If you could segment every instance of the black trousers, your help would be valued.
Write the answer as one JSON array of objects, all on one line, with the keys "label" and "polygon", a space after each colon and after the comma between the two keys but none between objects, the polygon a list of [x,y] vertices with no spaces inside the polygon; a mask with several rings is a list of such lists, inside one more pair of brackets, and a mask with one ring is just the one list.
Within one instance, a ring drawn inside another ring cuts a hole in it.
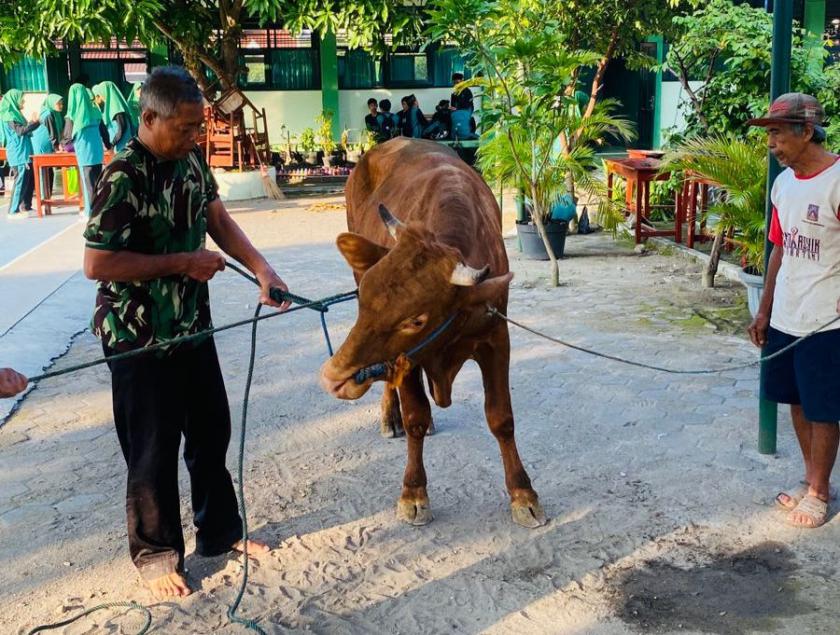
[{"label": "black trousers", "polygon": [[[209,339],[194,348],[184,348],[161,358],[152,354],[111,362],[114,417],[119,440],[128,468],[126,503],[128,541],[131,558],[143,577],[150,580],[183,569],[185,547],[181,522],[178,482],[178,455],[182,435],[185,439],[184,458],[190,477],[197,553],[206,557],[227,552],[242,536],[242,525],[231,477],[224,463],[231,432],[229,406],[213,340]],[[106,357],[115,352],[104,347]]]}]

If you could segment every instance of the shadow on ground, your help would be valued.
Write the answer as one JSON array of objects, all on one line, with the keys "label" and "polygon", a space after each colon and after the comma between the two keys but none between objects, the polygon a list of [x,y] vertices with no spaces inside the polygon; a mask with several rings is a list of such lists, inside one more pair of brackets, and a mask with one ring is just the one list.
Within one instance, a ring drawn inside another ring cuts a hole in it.
[{"label": "shadow on ground", "polygon": [[797,597],[794,575],[798,568],[793,551],[781,543],[765,542],[740,552],[711,554],[711,560],[685,569],[663,559],[645,561],[635,568],[623,572],[614,582],[614,610],[616,615],[630,627],[645,633],[661,633],[685,630],[726,635],[736,635],[773,629],[777,619],[810,613],[817,608]]}]

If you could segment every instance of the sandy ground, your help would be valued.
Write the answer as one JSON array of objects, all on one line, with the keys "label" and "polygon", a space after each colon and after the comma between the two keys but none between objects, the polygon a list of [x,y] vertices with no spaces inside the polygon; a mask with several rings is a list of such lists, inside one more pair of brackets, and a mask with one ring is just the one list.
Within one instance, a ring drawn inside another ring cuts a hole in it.
[{"label": "sandy ground", "polygon": [[[433,409],[438,433],[426,442],[426,463],[434,521],[421,529],[400,524],[393,515],[405,461],[405,440],[383,440],[377,431],[378,389],[355,404],[333,401],[317,386],[317,370],[326,355],[315,314],[297,314],[261,325],[247,442],[246,495],[253,534],[274,547],[253,569],[242,613],[259,619],[267,632],[386,633],[837,633],[840,601],[836,570],[840,546],[840,519],[812,532],[790,528],[769,503],[776,491],[801,477],[787,414],[781,413],[779,455],[770,458],[756,453],[757,373],[754,369],[700,377],[647,372],[588,357],[514,331],[511,380],[519,449],[551,521],[543,528],[529,531],[511,523],[497,447],[484,422],[480,376],[472,364],[457,379],[451,409]],[[183,517],[188,531],[187,566],[196,594],[181,602],[154,602],[140,584],[128,560],[123,517],[124,467],[112,427],[108,373],[100,367],[39,385],[0,431],[0,633],[19,633],[102,602],[133,599],[151,605],[154,633],[239,633],[224,616],[239,579],[240,565],[228,557],[201,559],[193,556],[187,482],[182,482]],[[713,291],[699,290],[699,267],[669,254],[634,255],[629,245],[598,235],[570,238],[559,290],[545,288],[546,265],[514,259],[510,315],[571,341],[672,367],[711,367],[755,359],[755,352],[740,334],[744,323],[743,289],[726,285]],[[341,211],[289,203],[277,211],[238,212],[237,219],[297,293],[315,297],[352,288],[352,277],[331,242],[345,223]],[[240,329],[217,337],[234,418],[238,421],[247,360],[248,331]],[[216,324],[250,316],[256,296],[252,287],[230,272],[211,283]],[[139,623],[137,615],[106,610],[65,628],[62,633],[132,633]],[[99,350],[92,335],[79,335],[58,367],[97,357]],[[340,342],[355,317],[353,304],[329,312],[334,341]]]}]

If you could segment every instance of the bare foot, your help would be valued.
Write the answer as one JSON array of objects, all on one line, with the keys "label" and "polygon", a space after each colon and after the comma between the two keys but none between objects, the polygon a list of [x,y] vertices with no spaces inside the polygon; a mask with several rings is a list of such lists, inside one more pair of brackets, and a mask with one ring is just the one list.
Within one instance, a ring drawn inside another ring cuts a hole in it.
[{"label": "bare foot", "polygon": [[[271,550],[266,544],[253,540],[247,540],[247,551],[249,556],[256,556],[267,553]],[[232,545],[233,550],[242,553],[244,549],[243,541],[241,539]]]},{"label": "bare foot", "polygon": [[188,585],[186,579],[180,573],[174,572],[146,582],[149,589],[155,598],[161,600],[176,597],[185,597],[191,594],[192,590]]}]

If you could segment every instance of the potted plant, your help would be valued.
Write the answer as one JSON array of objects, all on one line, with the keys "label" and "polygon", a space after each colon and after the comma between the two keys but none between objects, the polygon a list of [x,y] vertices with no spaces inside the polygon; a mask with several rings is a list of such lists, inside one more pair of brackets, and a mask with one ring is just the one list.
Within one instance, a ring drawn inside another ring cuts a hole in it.
[{"label": "potted plant", "polygon": [[[558,24],[559,13],[552,9],[565,3],[544,3],[534,0],[498,3],[455,0],[437,0],[429,12],[433,39],[454,42],[475,74],[472,78],[457,85],[455,91],[476,87],[481,89],[480,116],[483,133],[479,143],[479,165],[486,180],[521,188],[531,207],[530,221],[519,224],[520,231],[532,231],[540,237],[550,266],[549,284],[559,287],[559,265],[547,228],[553,224],[552,207],[560,196],[568,193],[574,201],[576,187],[596,194],[605,188],[591,175],[596,166],[593,144],[606,134],[628,139],[633,137],[633,123],[615,115],[618,104],[613,100],[595,100],[596,90],[588,101],[576,95],[589,67],[597,67],[603,58],[600,53],[579,49],[580,41],[572,45]],[[557,230],[564,234],[567,224],[563,223]]]},{"label": "potted plant", "polygon": [[298,144],[303,154],[306,163],[311,166],[316,166],[318,163],[317,141],[316,143],[315,131],[310,127],[306,127],[300,134],[298,138]]},{"label": "potted plant", "polygon": [[344,151],[346,161],[355,165],[360,160],[362,152],[362,143],[354,143],[350,141],[351,133],[351,129],[344,129],[341,136],[341,145]]},{"label": "potted plant", "polygon": [[332,127],[332,113],[329,111],[323,111],[316,119],[316,139],[319,146],[323,151],[323,163],[324,167],[330,167],[341,160],[340,153],[337,153],[338,148],[336,143],[333,138]]},{"label": "potted plant", "polygon": [[719,260],[725,237],[732,234],[732,241],[742,265],[742,280],[747,287],[750,310],[753,314],[757,309],[763,287],[767,156],[765,146],[752,140],[721,135],[687,140],[665,156],[663,170],[689,170],[716,184],[719,191],[715,200],[706,212],[707,219],[713,222],[712,229],[714,236],[709,262],[704,273],[704,286],[713,286]]}]

